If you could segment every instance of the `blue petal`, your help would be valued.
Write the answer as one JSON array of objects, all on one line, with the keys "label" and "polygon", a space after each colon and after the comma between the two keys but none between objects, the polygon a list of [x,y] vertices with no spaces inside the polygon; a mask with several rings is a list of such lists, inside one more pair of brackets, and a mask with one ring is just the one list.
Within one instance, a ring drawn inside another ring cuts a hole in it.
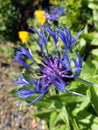
[{"label": "blue petal", "polygon": [[37,98],[27,105],[27,106],[31,106],[32,105],[41,99],[44,95],[44,93],[40,94]]},{"label": "blue petal", "polygon": [[47,30],[54,40],[55,44],[57,44],[58,40],[57,32],[54,32],[51,28],[50,26],[46,26],[46,30]]},{"label": "blue petal", "polygon": [[54,80],[53,83],[55,86],[56,87],[63,92],[65,91],[66,84],[65,83],[62,79],[58,77],[58,81]]},{"label": "blue petal", "polygon": [[[32,27],[28,28],[31,30],[33,30],[33,32],[35,32],[40,38],[40,43],[39,41],[40,45],[42,44],[43,45],[44,43],[45,47],[47,43],[47,39],[45,34],[44,31],[43,27],[40,27],[40,33],[35,29]],[[37,43],[39,46],[38,42],[38,40]],[[36,39],[37,40],[36,37],[34,40]],[[33,35],[33,37],[34,37],[34,36]]]},{"label": "blue petal", "polygon": [[45,12],[47,13],[47,17],[46,15],[47,20],[52,21],[57,21],[59,18],[64,12],[64,8],[60,7],[56,7],[55,9],[52,5],[52,7],[50,7],[50,12]]},{"label": "blue petal", "polygon": [[66,28],[66,31],[62,31],[62,30],[58,28],[57,30],[59,34],[58,34],[61,40],[63,41],[65,48],[66,49],[70,50],[71,48],[71,43],[72,39],[69,34]]},{"label": "blue petal", "polygon": [[85,95],[75,92],[71,91],[67,89],[65,89],[65,91],[71,94],[73,94],[79,96],[84,96],[87,97]]},{"label": "blue petal", "polygon": [[41,85],[40,92],[45,93],[45,84],[46,86],[45,82],[45,78],[42,78],[40,81]]},{"label": "blue petal", "polygon": [[27,57],[32,60],[32,61],[38,65],[37,63],[32,56],[32,54],[30,50],[29,48],[29,50],[22,47],[20,47],[18,51],[16,53],[15,58],[14,56],[15,61],[16,61],[21,64],[25,67],[31,70],[32,70],[32,67],[24,61],[26,57]]},{"label": "blue petal", "polygon": [[75,60],[76,59],[72,59],[75,65],[76,73],[74,76],[77,77],[79,76],[82,69],[82,59],[77,52],[77,59]]},{"label": "blue petal", "polygon": [[64,32],[66,35],[66,39],[68,48],[71,49],[72,45],[72,36],[70,30],[65,27],[64,28]]},{"label": "blue petal", "polygon": [[26,88],[23,89],[18,91],[17,96],[19,96],[21,98],[27,99],[33,95],[34,94],[36,94],[36,92],[34,92]]},{"label": "blue petal", "polygon": [[23,86],[27,84],[29,84],[29,80],[28,82],[25,78],[19,77],[17,81],[16,82],[12,82],[13,84],[18,85],[23,85]]},{"label": "blue petal", "polygon": [[79,77],[78,78],[78,79],[88,84],[97,88],[98,88],[98,85],[95,84],[91,82],[86,80]]},{"label": "blue petal", "polygon": [[32,70],[32,67],[30,65],[23,61],[19,59],[16,58],[18,57],[14,57],[14,60],[25,67],[26,68],[30,70]]},{"label": "blue petal", "polygon": [[59,27],[57,30],[59,34],[58,34],[61,39],[64,43],[65,47],[65,49],[68,49],[70,51],[73,45],[75,44],[79,37],[82,32],[83,31],[81,31],[76,35],[74,39],[72,39],[72,36],[70,30],[65,27],[64,26],[64,31],[62,31]]},{"label": "blue petal", "polygon": [[38,31],[34,28],[33,27],[29,27],[29,30],[35,33],[40,37],[40,35]]},{"label": "blue petal", "polygon": [[40,35],[41,41],[44,45],[45,47],[47,44],[47,40],[46,36],[44,32],[44,30],[41,26],[40,29]]},{"label": "blue petal", "polygon": [[60,62],[60,64],[62,64],[65,68],[67,70],[71,70],[70,63],[70,61],[67,53],[63,52],[63,59],[57,58],[58,62]]},{"label": "blue petal", "polygon": [[43,47],[41,42],[39,41],[33,36],[33,38],[36,42],[40,48],[41,52],[43,52]]},{"label": "blue petal", "polygon": [[30,49],[28,50],[23,47],[21,47],[20,50],[22,53],[23,54],[29,58],[33,61],[35,62],[34,58],[32,56],[31,50]]},{"label": "blue petal", "polygon": [[59,7],[57,8],[59,17],[64,13],[65,13],[65,9],[61,7]]},{"label": "blue petal", "polygon": [[64,60],[62,61],[66,64],[64,64],[68,70],[69,68],[70,70],[70,62],[69,57],[67,53],[63,52],[63,58]]},{"label": "blue petal", "polygon": [[35,35],[32,35],[34,40],[35,40],[38,45],[39,46],[42,53],[44,55],[43,51],[43,47],[44,45],[48,54],[47,43],[47,38],[44,31],[43,27],[40,27],[40,32],[39,32],[35,29],[31,27],[30,30],[31,30],[37,34],[39,36],[40,40],[36,40],[38,39],[33,36]]},{"label": "blue petal", "polygon": [[72,45],[75,44],[79,37],[83,31],[79,31],[78,33],[72,41]]}]

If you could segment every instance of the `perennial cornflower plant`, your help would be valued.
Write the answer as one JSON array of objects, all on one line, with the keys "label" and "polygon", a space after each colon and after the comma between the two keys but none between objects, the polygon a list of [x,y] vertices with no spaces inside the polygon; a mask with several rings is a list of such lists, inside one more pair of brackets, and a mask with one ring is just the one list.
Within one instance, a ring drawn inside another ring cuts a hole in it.
[{"label": "perennial cornflower plant", "polygon": [[[31,26],[30,31],[34,31],[32,32],[38,35],[39,38],[36,38],[33,33],[33,37],[33,38],[38,46],[39,46],[41,58],[40,62],[37,61],[32,54],[31,50],[23,47],[21,46],[16,52],[16,54],[14,58],[16,62],[17,62],[22,65],[29,70],[37,75],[38,76],[34,76],[30,75],[29,77],[31,78],[27,78],[22,75],[23,76],[18,77],[17,81],[13,82],[16,85],[21,85],[17,91],[17,96],[23,99],[26,101],[31,97],[37,94],[38,95],[34,100],[27,104],[29,106],[33,104],[39,100],[48,93],[52,86],[57,94],[61,92],[67,92],[71,94],[74,94],[80,96],[84,96],[81,94],[76,92],[70,91],[72,90],[67,89],[67,85],[68,85],[77,78],[81,79],[81,80],[90,84],[93,85],[93,83],[88,82],[83,79],[79,78],[82,68],[82,63],[83,57],[82,59],[77,51],[76,53],[76,57],[74,58],[70,56],[70,53],[73,46],[77,42],[78,38],[82,32],[83,31],[79,31],[79,33],[73,38],[71,34],[70,29],[63,27],[63,29],[57,28],[56,27],[55,32],[50,26],[46,26],[44,27],[40,27],[40,32],[39,32]],[[51,37],[53,38],[53,42],[52,46],[54,46],[54,49],[52,55],[49,51],[48,44],[49,37]],[[33,64],[33,65],[28,64],[26,61],[27,58],[31,60]],[[59,50],[60,47],[58,45],[59,42],[62,42],[64,47],[60,49]],[[33,66],[37,66],[35,70]]]}]

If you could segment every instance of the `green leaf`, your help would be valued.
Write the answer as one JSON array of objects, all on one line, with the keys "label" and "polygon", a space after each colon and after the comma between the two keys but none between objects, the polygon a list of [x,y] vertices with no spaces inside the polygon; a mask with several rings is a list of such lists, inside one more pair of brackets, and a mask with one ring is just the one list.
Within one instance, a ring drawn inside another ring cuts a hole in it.
[{"label": "green leaf", "polygon": [[88,97],[85,97],[84,101],[77,107],[72,111],[73,115],[76,116],[80,111],[84,111],[84,109],[88,106],[89,102],[90,102]]},{"label": "green leaf", "polygon": [[64,120],[64,122],[66,126],[66,130],[70,130],[70,129],[69,116],[67,111],[65,107],[64,105],[60,112],[58,116],[63,122]]},{"label": "green leaf", "polygon": [[[98,31],[98,9],[94,9],[93,12],[93,17],[95,26]],[[98,5],[97,6],[98,8]]]},{"label": "green leaf", "polygon": [[38,117],[42,120],[45,120],[47,123],[48,124],[51,112],[51,110],[46,110],[48,111],[43,110],[45,111],[38,112],[33,115],[37,117]]},{"label": "green leaf", "polygon": [[84,33],[83,32],[82,36],[87,42],[91,42],[94,37],[95,37],[96,33],[93,32],[87,33],[88,32]]},{"label": "green leaf", "polygon": [[89,0],[91,1],[88,5],[89,8],[94,9],[98,9],[98,1],[96,0]]},{"label": "green leaf", "polygon": [[84,97],[78,96],[71,94],[70,94],[66,92],[64,93],[60,93],[62,94],[52,96],[47,99],[53,100],[57,103],[58,101],[60,105],[60,102],[62,104],[63,103],[64,104],[76,102],[80,102],[84,100]]},{"label": "green leaf", "polygon": [[95,33],[95,35],[91,43],[91,45],[96,46],[98,46],[98,33]]},{"label": "green leaf", "polygon": [[94,49],[91,51],[91,55],[92,54],[96,56],[98,56],[98,49]]},{"label": "green leaf", "polygon": [[65,127],[66,129],[67,130],[72,130],[70,128],[69,117],[68,113],[65,107],[64,106],[60,109],[59,110],[57,113],[56,110],[50,115],[50,130],[58,130],[56,129],[63,130]]},{"label": "green leaf", "polygon": [[53,112],[52,114],[51,112],[50,119],[50,123],[49,121],[50,129],[51,130],[53,130],[54,126],[55,127],[57,116],[57,112]]},{"label": "green leaf", "polygon": [[80,130],[78,126],[76,121],[75,120],[74,118],[72,122],[71,122],[74,129],[75,130]]},{"label": "green leaf", "polygon": [[67,125],[61,125],[57,128],[54,129],[56,130],[70,130],[65,126]]},{"label": "green leaf", "polygon": [[98,116],[98,88],[91,87],[89,93],[90,98],[91,102],[91,103],[97,114]]}]

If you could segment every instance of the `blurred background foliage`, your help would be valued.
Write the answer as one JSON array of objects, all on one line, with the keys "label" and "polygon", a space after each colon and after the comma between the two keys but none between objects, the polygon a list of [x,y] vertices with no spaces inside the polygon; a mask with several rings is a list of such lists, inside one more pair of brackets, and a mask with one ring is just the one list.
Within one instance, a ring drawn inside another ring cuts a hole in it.
[{"label": "blurred background foliage", "polygon": [[[96,84],[98,84],[98,0],[4,0],[0,0],[0,43],[2,43],[2,47],[0,50],[5,56],[7,54],[8,58],[12,58],[14,53],[13,48],[10,48],[10,53],[9,57],[8,55],[8,51],[3,43],[10,42],[12,42],[14,46],[19,46],[20,44],[24,46],[26,46],[26,44],[21,44],[18,34],[19,31],[28,31],[28,27],[31,26],[36,27],[39,31],[40,24],[36,18],[35,19],[34,13],[36,10],[48,8],[51,6],[58,6],[62,7],[66,9],[66,13],[60,17],[59,22],[58,20],[58,25],[60,28],[62,23],[65,26],[70,27],[72,32],[73,36],[80,30],[81,30],[82,28],[83,32],[74,48],[73,47],[72,53],[79,51],[82,57],[83,56],[84,57],[83,64],[83,70],[81,74],[81,77]],[[35,104],[37,107],[38,112],[34,115],[37,117],[41,118],[41,119],[46,121],[47,126],[46,128],[50,130],[98,130],[98,88],[85,84],[77,80],[76,81],[71,83],[68,87],[70,89],[74,91],[76,91],[85,95],[87,95],[87,99],[86,97],[77,97],[77,96],[64,93],[65,94],[60,94],[59,96],[53,93],[49,95],[47,95],[40,101]],[[32,36],[28,41],[29,46],[31,49],[33,54],[37,57],[38,56],[34,53],[38,51],[33,39],[32,40]],[[49,24],[53,27],[55,26],[51,23]],[[50,51],[52,51],[52,47],[51,46]],[[51,44],[51,38],[50,40],[49,44],[50,42]]]}]

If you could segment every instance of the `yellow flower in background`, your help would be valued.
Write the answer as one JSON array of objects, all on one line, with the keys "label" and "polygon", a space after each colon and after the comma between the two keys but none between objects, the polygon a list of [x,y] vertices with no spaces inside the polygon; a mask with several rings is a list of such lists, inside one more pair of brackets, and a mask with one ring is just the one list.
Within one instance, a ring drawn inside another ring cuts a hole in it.
[{"label": "yellow flower in background", "polygon": [[26,31],[19,31],[18,34],[19,38],[23,44],[24,43],[29,39],[29,33]]},{"label": "yellow flower in background", "polygon": [[36,10],[34,14],[35,16],[39,21],[41,24],[42,25],[46,22],[45,11],[41,10],[37,10],[37,12]]}]

